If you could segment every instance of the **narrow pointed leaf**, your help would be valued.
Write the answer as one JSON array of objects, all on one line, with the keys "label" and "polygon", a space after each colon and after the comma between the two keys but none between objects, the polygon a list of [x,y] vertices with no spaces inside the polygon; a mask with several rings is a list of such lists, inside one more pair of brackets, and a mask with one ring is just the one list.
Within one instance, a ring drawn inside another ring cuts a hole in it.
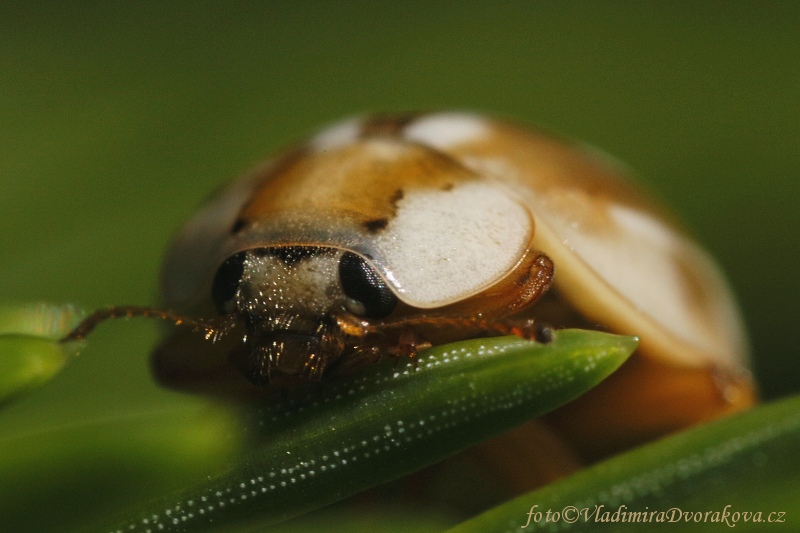
[{"label": "narrow pointed leaf", "polygon": [[637,339],[587,331],[567,330],[558,332],[550,344],[538,344],[511,337],[465,341],[431,349],[421,354],[418,367],[379,365],[349,378],[325,384],[318,390],[298,393],[278,403],[265,403],[249,412],[249,428],[258,444],[239,464],[201,484],[143,507],[111,527],[110,531],[208,531],[243,522],[267,525],[315,509],[424,467],[555,408],[584,393],[618,368],[636,347]]},{"label": "narrow pointed leaf", "polygon": [[[604,462],[557,483],[515,499],[451,529],[449,533],[510,533],[547,531],[602,532],[650,532],[660,529],[686,531],[767,531],[772,528],[796,530],[800,513],[800,397],[794,397],[669,437]],[[527,524],[531,512],[531,523]]]}]

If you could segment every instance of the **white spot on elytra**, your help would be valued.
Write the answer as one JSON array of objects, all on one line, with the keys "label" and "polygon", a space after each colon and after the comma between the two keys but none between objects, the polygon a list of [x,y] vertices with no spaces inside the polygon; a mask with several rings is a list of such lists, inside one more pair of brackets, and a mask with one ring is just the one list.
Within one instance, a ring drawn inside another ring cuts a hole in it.
[{"label": "white spot on elytra", "polygon": [[489,286],[508,273],[519,260],[529,243],[533,229],[531,217],[525,208],[492,183],[472,181],[458,185],[450,191],[432,190],[411,190],[398,204],[397,214],[386,229],[376,237],[375,245],[390,271],[386,278],[398,289],[400,298],[412,305],[424,308],[436,307],[468,297]]},{"label": "white spot on elytra", "polygon": [[362,120],[359,118],[351,118],[334,124],[312,137],[309,144],[312,149],[319,152],[335,149],[349,144],[355,141],[358,137],[362,128]]},{"label": "white spot on elytra", "polygon": [[404,135],[407,139],[419,142],[438,149],[447,149],[462,144],[482,140],[488,136],[488,126],[485,120],[476,115],[449,112],[451,113],[439,113],[425,116],[411,123],[404,131]]},{"label": "white spot on elytra", "polygon": [[580,256],[608,283],[635,305],[640,310],[648,314],[664,326],[690,342],[702,347],[709,342],[702,325],[687,312],[683,279],[673,258],[675,254],[683,252],[689,244],[675,231],[648,213],[617,204],[610,204],[608,213],[622,231],[620,235],[601,236],[585,234],[578,229],[562,228],[563,235],[567,237],[571,247]]},{"label": "white spot on elytra", "polygon": [[674,245],[676,239],[675,232],[661,223],[656,219],[641,212],[621,205],[612,205],[610,209],[610,213],[615,220],[628,231],[632,233],[640,236],[664,248],[668,248]]}]

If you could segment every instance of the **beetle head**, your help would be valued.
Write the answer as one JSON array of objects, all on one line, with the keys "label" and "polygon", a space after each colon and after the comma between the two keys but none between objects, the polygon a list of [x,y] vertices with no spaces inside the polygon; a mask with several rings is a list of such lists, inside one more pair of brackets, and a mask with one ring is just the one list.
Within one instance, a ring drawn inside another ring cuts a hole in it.
[{"label": "beetle head", "polygon": [[314,246],[278,246],[250,249],[236,253],[223,262],[217,271],[212,287],[212,300],[218,312],[245,325],[244,343],[232,355],[234,361],[254,384],[264,385],[277,375],[302,375],[321,376],[325,369],[337,361],[354,343],[338,326],[340,316],[348,316],[363,319],[382,319],[391,314],[399,302],[396,296],[364,257],[338,248]]}]

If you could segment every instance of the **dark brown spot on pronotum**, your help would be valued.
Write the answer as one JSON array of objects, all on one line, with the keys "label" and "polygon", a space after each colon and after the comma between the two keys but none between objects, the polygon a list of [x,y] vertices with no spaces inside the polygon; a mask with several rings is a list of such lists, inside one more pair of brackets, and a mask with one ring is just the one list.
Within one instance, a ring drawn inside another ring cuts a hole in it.
[{"label": "dark brown spot on pronotum", "polygon": [[397,204],[397,203],[403,199],[404,197],[404,193],[403,189],[399,188],[393,193],[393,194],[390,199],[392,205],[396,210]]},{"label": "dark brown spot on pronotum", "polygon": [[441,187],[441,190],[447,192],[453,190],[454,186],[454,184],[452,183],[448,183]]},{"label": "dark brown spot on pronotum", "polygon": [[403,129],[416,117],[412,114],[406,115],[398,115],[387,114],[383,115],[377,115],[370,118],[362,125],[362,137],[381,136],[387,136],[398,137]]},{"label": "dark brown spot on pronotum", "polygon": [[369,220],[363,223],[363,225],[368,232],[372,233],[376,233],[386,228],[388,224],[388,219],[384,218],[375,219]]},{"label": "dark brown spot on pronotum", "polygon": [[235,221],[232,226],[230,232],[232,234],[236,234],[243,230],[247,225],[247,222],[243,219],[240,218]]}]

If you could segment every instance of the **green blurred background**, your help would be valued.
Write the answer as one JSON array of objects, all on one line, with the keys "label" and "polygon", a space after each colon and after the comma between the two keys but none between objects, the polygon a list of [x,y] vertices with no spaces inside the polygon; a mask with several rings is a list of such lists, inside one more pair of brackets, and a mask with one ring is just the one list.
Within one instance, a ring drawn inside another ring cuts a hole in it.
[{"label": "green blurred background", "polygon": [[[157,279],[162,253],[171,235],[213,188],[288,143],[339,117],[361,112],[448,108],[473,109],[538,124],[592,142],[626,161],[671,205],[724,266],[741,301],[750,330],[756,374],[768,399],[800,390],[800,281],[798,266],[800,135],[800,3],[641,3],[510,2],[491,8],[489,3],[373,2],[174,2],[101,3],[9,2],[0,6],[0,260],[0,301],[78,301],[90,305],[157,302]],[[156,389],[148,377],[147,354],[159,331],[154,324],[141,322],[105,324],[82,357],[48,388],[0,415],[3,431],[125,410],[141,410],[185,399]]]}]

